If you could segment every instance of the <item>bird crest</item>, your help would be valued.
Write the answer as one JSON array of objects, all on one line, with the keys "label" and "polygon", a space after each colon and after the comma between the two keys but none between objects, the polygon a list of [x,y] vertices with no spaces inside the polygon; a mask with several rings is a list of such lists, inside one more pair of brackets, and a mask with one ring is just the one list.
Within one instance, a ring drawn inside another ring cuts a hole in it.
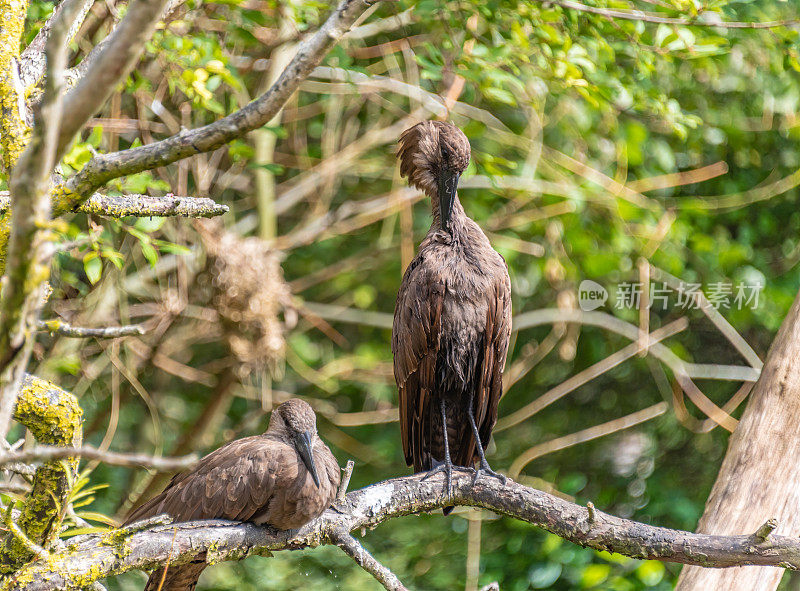
[{"label": "bird crest", "polygon": [[469,163],[471,152],[469,141],[462,131],[452,123],[439,121],[423,121],[401,133],[397,155],[400,161],[401,176],[408,178],[409,184],[421,190],[432,198],[437,196],[440,173],[445,170],[461,173],[466,169]]}]

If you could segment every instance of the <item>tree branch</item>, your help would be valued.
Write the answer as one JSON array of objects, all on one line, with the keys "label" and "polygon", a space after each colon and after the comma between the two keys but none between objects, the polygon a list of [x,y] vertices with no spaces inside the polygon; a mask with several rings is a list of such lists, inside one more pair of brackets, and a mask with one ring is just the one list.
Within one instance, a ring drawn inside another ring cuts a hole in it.
[{"label": "tree branch", "polygon": [[333,530],[330,535],[331,541],[358,564],[362,568],[371,575],[389,591],[408,591],[395,574],[389,569],[376,560],[351,534],[343,530]]},{"label": "tree branch", "polygon": [[209,562],[243,559],[249,555],[335,543],[336,532],[348,532],[373,527],[393,518],[434,510],[449,505],[476,506],[533,524],[582,546],[618,553],[638,559],[652,559],[713,567],[725,567],[752,564],[800,569],[800,539],[773,535],[762,541],[753,534],[728,536],[705,535],[653,526],[612,516],[595,509],[591,521],[587,508],[509,480],[504,487],[497,479],[485,477],[472,486],[472,475],[461,472],[453,475],[453,497],[448,499],[444,493],[444,476],[438,476],[422,481],[418,475],[384,481],[350,493],[341,507],[328,510],[319,518],[295,531],[279,531],[250,524],[215,521],[173,524],[134,533],[118,531],[107,534],[76,537],[67,549],[51,555],[48,560],[30,563],[21,569],[0,588],[6,591],[61,589],[90,585],[95,580],[135,569],[151,569],[162,565],[169,559],[173,565],[204,559]]},{"label": "tree branch", "polygon": [[130,467],[143,467],[158,471],[175,471],[190,468],[198,461],[198,457],[194,454],[178,457],[160,457],[143,454],[130,454],[105,451],[89,446],[77,447],[45,446],[38,446],[28,450],[0,452],[0,467],[13,463],[20,462],[24,463],[43,462],[68,458],[80,458],[100,461],[112,465]]},{"label": "tree branch", "polygon": [[[53,13],[31,42],[21,54],[19,62],[20,77],[22,85],[25,89],[39,81],[44,73],[46,64],[44,51],[45,45],[53,25],[64,5],[63,1],[55,6]],[[93,4],[95,0],[83,0],[81,7],[67,34],[67,39],[72,40],[76,34]]]},{"label": "tree branch", "polygon": [[57,155],[61,157],[74,136],[107,99],[116,87],[117,83],[127,76],[140,57],[146,42],[150,37],[168,0],[135,0],[130,3],[126,14],[109,38],[108,43],[98,55],[91,68],[72,90],[68,92],[64,98],[63,117],[57,144]]},{"label": "tree branch", "polygon": [[37,330],[44,331],[57,335],[75,338],[117,338],[127,336],[142,335],[147,332],[143,325],[127,325],[112,327],[91,328],[87,327],[75,327],[59,319],[44,320],[37,321]]},{"label": "tree branch", "polygon": [[788,28],[800,26],[800,20],[790,20],[759,22],[737,21],[723,21],[718,13],[712,12],[705,12],[694,18],[685,18],[667,17],[639,10],[623,10],[590,6],[571,0],[539,0],[550,4],[554,4],[564,8],[612,18],[662,24],[727,28],[736,29],[755,29]]},{"label": "tree branch", "polygon": [[81,7],[81,0],[64,0],[63,6],[54,20],[46,45],[47,75],[42,101],[34,109],[34,125],[27,146],[13,165],[9,181],[12,209],[7,261],[0,305],[0,439],[5,437],[33,340],[28,338],[29,330],[36,318],[43,299],[42,289],[49,275],[49,267],[46,263],[46,246],[52,238],[49,229],[50,215],[49,176],[55,164],[56,144],[62,111],[63,72],[66,64],[67,38],[69,30]]},{"label": "tree branch", "polygon": [[164,140],[147,145],[119,152],[96,156],[89,161],[83,169],[67,181],[61,202],[53,211],[60,212],[71,210],[82,202],[85,197],[110,180],[168,164],[200,153],[212,151],[241,136],[268,123],[304,80],[374,0],[342,0],[336,9],[317,32],[298,46],[297,53],[278,79],[264,94],[243,108],[211,124],[196,129],[185,131]]},{"label": "tree branch", "polygon": [[[88,214],[117,218],[129,216],[146,217],[154,216],[167,217],[174,216],[192,218],[208,218],[221,215],[230,211],[228,206],[203,197],[177,196],[170,194],[163,196],[154,196],[134,194],[115,196],[96,193],[77,207],[76,211]],[[7,191],[0,191],[0,214],[5,213],[9,207],[9,195]]]}]

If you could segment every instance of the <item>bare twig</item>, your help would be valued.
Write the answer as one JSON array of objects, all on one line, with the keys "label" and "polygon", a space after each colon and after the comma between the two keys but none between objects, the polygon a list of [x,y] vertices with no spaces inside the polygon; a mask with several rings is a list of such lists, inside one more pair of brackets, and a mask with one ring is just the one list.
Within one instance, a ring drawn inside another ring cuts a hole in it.
[{"label": "bare twig", "polygon": [[[640,341],[635,341],[622,349],[576,374],[543,394],[528,404],[514,412],[505,416],[498,422],[496,430],[503,430],[513,426],[527,419],[574,390],[608,371],[628,359],[632,358],[645,349]],[[647,348],[651,347],[660,341],[675,335],[688,327],[688,320],[684,317],[650,333]]]},{"label": "bare twig", "polygon": [[27,463],[34,462],[40,462],[73,457],[96,460],[112,465],[131,467],[143,467],[158,471],[172,471],[186,469],[194,465],[198,459],[196,455],[190,455],[178,457],[159,457],[142,454],[131,454],[103,451],[90,446],[76,447],[38,446],[29,450],[6,452],[0,452],[0,466],[10,463],[19,462]]},{"label": "bare twig", "polygon": [[762,22],[723,21],[717,13],[705,12],[695,18],[685,18],[667,17],[638,10],[623,10],[590,6],[569,0],[546,0],[549,4],[554,4],[568,9],[613,18],[661,24],[693,26],[716,27],[739,29],[793,28],[800,25],[800,21],[796,20],[770,21]]},{"label": "bare twig", "polygon": [[509,469],[509,477],[517,478],[526,465],[541,456],[601,437],[642,423],[664,414],[669,408],[665,402],[661,402],[641,410],[608,422],[538,444],[525,451],[514,461]]},{"label": "bare twig", "polygon": [[761,525],[758,530],[754,534],[757,539],[761,541],[766,541],[772,532],[778,527],[778,522],[775,518],[771,518]]},{"label": "bare twig", "polygon": [[343,470],[342,478],[336,499],[337,503],[344,503],[345,497],[350,480],[352,476],[354,465],[354,460],[347,460],[346,466]]},{"label": "bare twig", "polygon": [[143,325],[128,325],[113,327],[94,328],[82,327],[76,327],[58,319],[51,320],[40,320],[37,324],[37,329],[41,331],[45,331],[56,335],[77,338],[116,338],[135,335],[142,335],[147,332]]},{"label": "bare twig", "polygon": [[123,536],[124,552],[106,536],[92,535],[75,538],[69,549],[52,554],[48,560],[29,563],[2,589],[6,591],[66,589],[78,581],[85,585],[102,578],[135,569],[147,569],[162,566],[171,555],[171,565],[181,565],[205,556],[211,550],[215,561],[241,559],[251,554],[321,545],[332,541],[337,532],[358,531],[404,515],[432,511],[447,505],[476,506],[531,523],[572,542],[595,549],[616,552],[639,559],[652,559],[713,567],[748,565],[777,566],[792,569],[800,569],[800,539],[772,534],[765,542],[757,542],[752,534],[724,536],[700,534],[658,527],[615,517],[595,509],[595,518],[591,528],[587,528],[587,508],[512,481],[503,486],[497,479],[481,478],[474,487],[470,473],[453,474],[453,497],[444,494],[444,477],[439,475],[424,481],[418,475],[384,481],[347,494],[345,511],[329,509],[320,517],[296,531],[277,531],[250,524],[215,521],[173,524]]},{"label": "bare twig", "polygon": [[336,529],[331,532],[329,537],[334,544],[341,548],[343,552],[349,556],[362,568],[373,576],[388,591],[408,591],[394,573],[375,559],[348,531],[341,529]]},{"label": "bare twig", "polygon": [[597,519],[596,509],[593,503],[589,501],[586,506],[587,510],[587,520],[590,525],[595,523]]}]

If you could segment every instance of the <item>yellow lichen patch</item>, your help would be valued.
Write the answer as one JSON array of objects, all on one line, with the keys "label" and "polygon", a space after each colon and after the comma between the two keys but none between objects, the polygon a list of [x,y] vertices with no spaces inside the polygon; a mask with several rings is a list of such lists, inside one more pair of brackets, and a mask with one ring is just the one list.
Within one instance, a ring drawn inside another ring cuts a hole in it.
[{"label": "yellow lichen patch", "polygon": [[[71,211],[75,204],[81,202],[81,197],[75,193],[70,191],[65,185],[61,184],[53,188],[51,192],[51,208],[53,216],[58,216]],[[10,232],[11,214],[11,210],[9,207],[0,217],[0,277],[5,271],[5,265],[7,257],[7,246]],[[48,227],[60,229],[59,221],[47,221]],[[2,124],[0,124],[0,133],[2,133]]]},{"label": "yellow lichen patch", "polygon": [[5,270],[5,264],[7,256],[7,247],[10,230],[10,210],[7,210],[0,218],[0,276],[4,274]]},{"label": "yellow lichen patch", "polygon": [[52,216],[56,217],[70,211],[84,200],[83,198],[75,192],[69,190],[66,185],[60,184],[53,188],[51,192],[51,206]]},{"label": "yellow lichen patch", "polygon": [[[48,445],[79,446],[82,440],[81,410],[74,396],[49,382],[28,375],[23,382],[15,411],[15,419],[29,429],[39,443]],[[46,547],[56,533],[61,520],[71,485],[76,480],[78,464],[77,457],[64,460],[54,460],[42,464],[36,471],[31,492],[26,498],[18,524],[27,537],[35,543]],[[0,547],[0,573],[12,572],[32,558],[30,552],[21,541],[14,538],[7,538]]]},{"label": "yellow lichen patch", "polygon": [[3,160],[8,173],[24,149],[27,141],[29,131],[21,111],[24,107],[24,90],[20,87],[16,61],[20,52],[20,46],[28,3],[24,0],[0,0],[0,114],[0,144],[3,150]]}]

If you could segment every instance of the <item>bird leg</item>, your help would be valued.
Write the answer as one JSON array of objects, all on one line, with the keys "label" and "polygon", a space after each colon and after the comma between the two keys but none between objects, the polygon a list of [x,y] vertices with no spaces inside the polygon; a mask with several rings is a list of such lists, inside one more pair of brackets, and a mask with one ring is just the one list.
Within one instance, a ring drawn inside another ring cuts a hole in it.
[{"label": "bird leg", "polygon": [[476,470],[473,479],[472,485],[474,486],[482,472],[499,479],[504,486],[507,480],[505,476],[494,471],[490,467],[486,459],[479,432],[474,417],[473,405],[470,403],[468,406],[468,415],[470,423],[475,439],[480,461],[480,465]]},{"label": "bird leg", "polygon": [[440,399],[440,409],[442,421],[444,442],[444,462],[431,469],[421,480],[425,480],[434,475],[444,471],[446,475],[446,491],[448,497],[452,497],[452,479],[453,465],[450,457],[445,407],[445,403],[444,399]]}]

